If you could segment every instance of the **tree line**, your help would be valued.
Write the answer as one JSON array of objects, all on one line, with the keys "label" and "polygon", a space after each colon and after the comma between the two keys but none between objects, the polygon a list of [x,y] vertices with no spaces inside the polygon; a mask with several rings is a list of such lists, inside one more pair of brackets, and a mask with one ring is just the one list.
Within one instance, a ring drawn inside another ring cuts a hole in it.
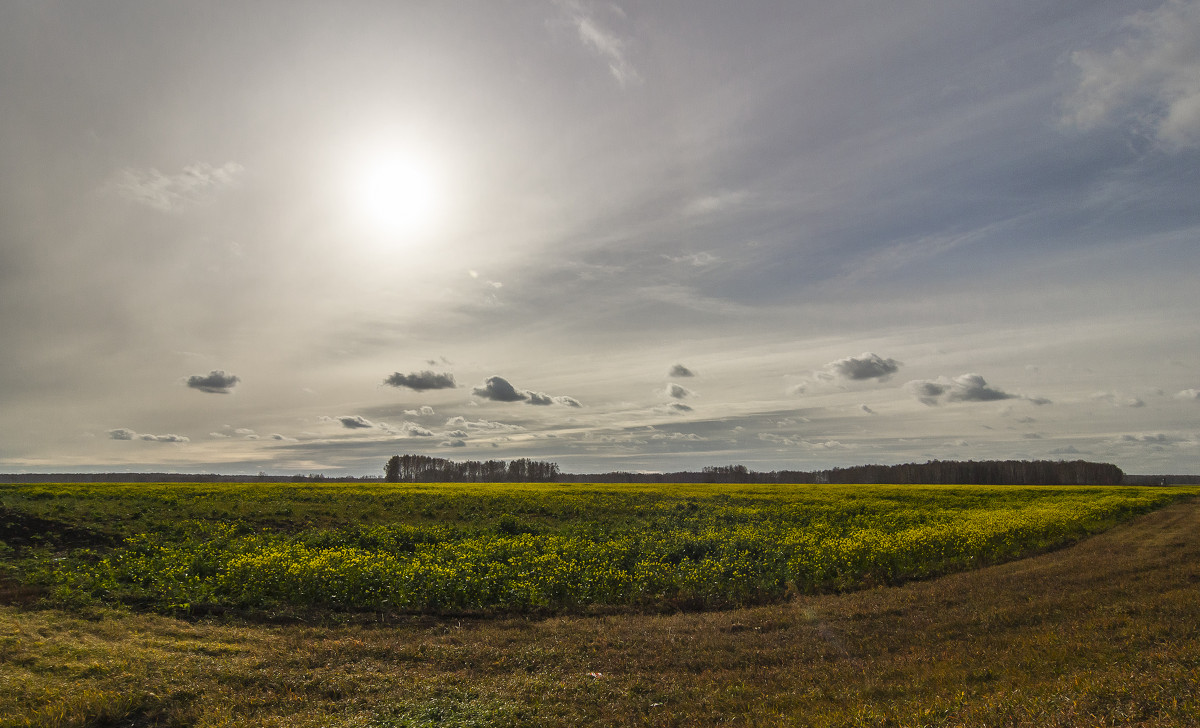
[{"label": "tree line", "polygon": [[811,471],[789,470],[756,472],[743,465],[710,466],[698,472],[690,471],[651,474],[622,472],[560,476],[558,480],[571,482],[738,483],[924,484],[1032,485],[1117,485],[1125,482],[1125,474],[1116,465],[1083,461],[933,461],[895,465],[867,465]]},{"label": "tree line", "polygon": [[427,456],[406,454],[393,456],[387,461],[384,469],[386,482],[554,482],[560,475],[557,463],[522,459],[518,459],[507,462],[500,460],[454,462],[446,459]]}]

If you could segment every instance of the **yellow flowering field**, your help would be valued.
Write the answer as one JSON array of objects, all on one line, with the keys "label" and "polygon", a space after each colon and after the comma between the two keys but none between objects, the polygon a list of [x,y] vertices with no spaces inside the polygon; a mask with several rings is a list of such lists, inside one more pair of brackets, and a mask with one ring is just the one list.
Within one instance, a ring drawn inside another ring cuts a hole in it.
[{"label": "yellow flowering field", "polygon": [[1196,491],[1176,488],[861,485],[323,484],[71,484],[1,487],[0,500],[5,513],[62,526],[62,532],[76,537],[6,545],[0,550],[11,573],[47,589],[51,601],[125,603],[173,612],[217,609],[354,611],[444,613],[493,611],[572,611],[591,608],[708,609],[772,602],[797,593],[849,590],[876,584],[891,584],[995,562],[1070,543]]}]

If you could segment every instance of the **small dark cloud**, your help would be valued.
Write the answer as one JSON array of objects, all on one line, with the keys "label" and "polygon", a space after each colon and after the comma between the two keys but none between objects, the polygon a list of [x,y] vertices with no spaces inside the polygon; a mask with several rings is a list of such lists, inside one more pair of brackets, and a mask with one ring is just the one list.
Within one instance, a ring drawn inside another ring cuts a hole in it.
[{"label": "small dark cloud", "polygon": [[482,386],[473,388],[473,394],[482,398],[500,402],[514,402],[523,401],[531,405],[542,406],[557,405],[573,407],[582,407],[581,403],[574,398],[566,396],[555,396],[540,392],[529,390],[519,390],[504,378],[497,376],[487,377]]},{"label": "small dark cloud", "polygon": [[876,414],[876,412],[866,404],[860,404],[860,410],[867,414]]},{"label": "small dark cloud", "polygon": [[127,428],[119,428],[108,431],[108,435],[110,439],[127,441],[135,439],[137,437],[137,433]]},{"label": "small dark cloud", "polygon": [[915,380],[908,382],[907,387],[921,403],[930,406],[936,406],[938,403],[938,398],[942,396],[947,390],[946,386],[936,381],[930,380]]},{"label": "small dark cloud", "polygon": [[670,397],[676,399],[683,399],[693,394],[693,392],[682,386],[671,382],[667,387],[665,393]]},{"label": "small dark cloud", "polygon": [[497,376],[491,376],[486,379],[482,386],[473,388],[473,394],[484,399],[500,402],[514,402],[527,400],[528,395],[517,390],[504,378]]},{"label": "small dark cloud", "polygon": [[682,364],[675,364],[671,369],[669,373],[669,377],[678,377],[687,378],[696,376],[694,372]]},{"label": "small dark cloud", "polygon": [[455,430],[446,433],[446,437],[457,439],[465,439],[469,437],[468,433],[462,430]]},{"label": "small dark cloud", "polygon": [[462,440],[450,440],[439,443],[439,446],[444,447],[457,448],[466,446],[466,443]]},{"label": "small dark cloud", "polygon": [[188,387],[209,393],[227,394],[240,381],[239,377],[220,370],[213,370],[207,375],[194,375],[188,378],[186,383]]},{"label": "small dark cloud", "polygon": [[1042,435],[1035,433],[1025,433],[1021,436],[1025,439],[1035,440],[1042,439]]},{"label": "small dark cloud", "polygon": [[675,412],[690,412],[694,410],[691,406],[681,403],[678,402],[668,405],[668,409]]},{"label": "small dark cloud", "polygon": [[361,416],[339,416],[334,418],[341,423],[344,428],[351,429],[362,429],[375,427],[372,422]]},{"label": "small dark cloud", "polygon": [[[1052,400],[1044,397],[1025,397],[1024,399],[1037,406],[1042,406],[1052,404]],[[1128,405],[1131,406],[1141,406],[1141,404],[1136,404],[1134,405]]]},{"label": "small dark cloud", "polygon": [[[967,373],[949,380],[943,377],[936,380],[911,380],[906,386],[916,397],[922,403],[930,406],[937,405],[944,394],[946,401],[957,402],[983,402],[1016,399],[1020,396],[991,387],[981,375],[974,373]],[[1025,398],[1035,404],[1050,404],[1049,400],[1042,398]]]},{"label": "small dark cloud", "polygon": [[430,369],[409,374],[404,374],[396,372],[386,378],[384,384],[395,387],[401,387],[421,391],[456,388],[457,385],[452,374],[446,373],[436,373]]},{"label": "small dark cloud", "polygon": [[826,367],[841,377],[852,380],[858,380],[877,379],[884,382],[899,370],[901,363],[891,358],[885,359],[873,353],[866,352],[858,357],[849,357],[832,362]]},{"label": "small dark cloud", "polygon": [[952,386],[948,394],[948,399],[952,401],[975,402],[997,401],[1017,398],[1017,396],[988,386],[983,377],[975,373],[967,373],[954,378]]}]

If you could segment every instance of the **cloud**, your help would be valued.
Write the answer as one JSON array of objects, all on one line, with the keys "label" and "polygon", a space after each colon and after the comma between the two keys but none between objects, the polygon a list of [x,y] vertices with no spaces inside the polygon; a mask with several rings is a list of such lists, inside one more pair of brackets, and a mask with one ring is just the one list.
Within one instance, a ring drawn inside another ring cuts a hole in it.
[{"label": "cloud", "polygon": [[444,373],[436,373],[430,370],[406,374],[396,372],[386,378],[384,384],[395,387],[403,387],[419,391],[456,388],[457,385],[452,374]]},{"label": "cloud", "polygon": [[173,434],[153,435],[155,434],[140,434],[128,428],[119,428],[108,431],[109,439],[125,441],[139,440],[151,442],[174,443],[186,443],[191,441],[189,437]]},{"label": "cloud", "polygon": [[695,393],[678,384],[670,383],[665,390],[665,394],[674,399],[684,399]]},{"label": "cloud", "polygon": [[296,438],[289,437],[282,434],[276,433],[270,435],[271,439],[276,441],[293,442],[299,442]]},{"label": "cloud", "polygon": [[114,177],[111,184],[118,194],[126,199],[166,212],[175,212],[210,201],[222,189],[236,186],[244,171],[244,166],[232,161],[219,166],[199,162],[185,167],[181,172],[171,175],[165,175],[155,168],[142,169],[126,168],[119,171]]},{"label": "cloud", "polygon": [[676,402],[667,406],[667,409],[672,412],[679,413],[693,412],[693,407],[682,403]]},{"label": "cloud", "polygon": [[1189,388],[1178,392],[1172,396],[1179,401],[1200,401],[1200,389]]},{"label": "cloud", "polygon": [[860,404],[860,410],[867,414],[871,414],[873,415],[877,413],[866,404]]},{"label": "cloud", "polygon": [[1200,3],[1193,0],[1168,0],[1155,9],[1132,14],[1123,21],[1124,38],[1119,45],[1106,52],[1083,50],[1072,53],[1071,60],[1080,72],[1078,86],[1063,101],[1062,123],[1087,131],[1108,123],[1127,123],[1137,130],[1155,137],[1168,149],[1177,150],[1200,145],[1200,45],[1197,41],[1197,29],[1200,25]]},{"label": "cloud", "polygon": [[240,378],[232,374],[228,374],[221,370],[213,370],[207,375],[194,375],[188,378],[186,386],[208,393],[227,394],[239,383]]},{"label": "cloud", "polygon": [[690,369],[682,364],[675,364],[669,372],[668,377],[689,378],[697,375]]},{"label": "cloud", "polygon": [[947,398],[951,401],[974,402],[996,401],[1016,398],[1018,395],[1011,394],[989,387],[981,375],[974,373],[967,373],[954,378]]},{"label": "cloud", "polygon": [[938,405],[938,399],[947,391],[947,387],[938,381],[930,380],[914,380],[907,383],[906,387],[914,394],[919,401],[926,405],[933,406]]},{"label": "cloud", "polygon": [[439,443],[439,446],[444,447],[456,448],[461,447],[465,447],[466,443],[462,440],[450,440]]},{"label": "cloud", "polygon": [[545,406],[553,404],[553,399],[548,395],[538,392],[530,391],[526,393],[528,404],[541,406]]},{"label": "cloud", "polygon": [[473,389],[473,394],[482,398],[500,402],[510,402],[525,401],[527,404],[541,406],[557,405],[573,407],[582,407],[581,403],[577,399],[567,396],[555,396],[540,392],[529,390],[519,390],[505,379],[498,376],[487,377],[483,385]]},{"label": "cloud", "polygon": [[484,381],[483,385],[473,389],[473,394],[482,398],[500,402],[513,402],[526,400],[528,395],[518,391],[504,378],[497,376],[491,376]]},{"label": "cloud", "polygon": [[372,422],[361,416],[339,416],[335,418],[342,426],[348,429],[362,429],[371,428],[375,426]]},{"label": "cloud", "polygon": [[178,443],[186,443],[191,441],[189,437],[172,434],[157,435],[151,434],[140,434],[140,439],[144,441]]},{"label": "cloud", "polygon": [[519,425],[483,420],[470,421],[460,415],[446,420],[445,427],[465,428],[469,430],[512,431],[519,431],[525,429]]},{"label": "cloud", "polygon": [[678,263],[687,264],[696,267],[706,267],[718,263],[721,259],[715,255],[705,251],[698,253],[675,256],[663,255],[663,258],[673,263]]},{"label": "cloud", "polygon": [[1122,397],[1114,392],[1098,392],[1091,395],[1091,399],[1105,402],[1115,407],[1139,408],[1145,406],[1145,402],[1139,398],[1135,397]]},{"label": "cloud", "polygon": [[626,57],[626,41],[604,26],[596,19],[590,9],[577,0],[557,0],[557,4],[577,31],[580,40],[584,45],[600,55],[607,63],[610,72],[621,86],[639,83],[641,78],[637,71]]},{"label": "cloud", "polygon": [[435,411],[433,407],[426,405],[418,409],[410,410],[404,410],[404,414],[407,416],[431,416],[435,415]]},{"label": "cloud", "polygon": [[466,431],[460,430],[456,430],[445,433],[446,437],[458,439],[465,439],[469,437],[469,435]]},{"label": "cloud", "polygon": [[891,358],[885,359],[873,353],[866,352],[858,357],[849,357],[832,362],[827,365],[827,369],[846,379],[857,380],[877,379],[884,382],[899,370],[901,363]]}]

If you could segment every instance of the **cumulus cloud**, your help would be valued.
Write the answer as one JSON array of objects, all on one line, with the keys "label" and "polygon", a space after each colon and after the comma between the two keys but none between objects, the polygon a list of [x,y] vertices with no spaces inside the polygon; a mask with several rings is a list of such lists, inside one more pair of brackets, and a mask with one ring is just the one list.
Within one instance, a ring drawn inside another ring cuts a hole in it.
[{"label": "cumulus cloud", "polygon": [[413,417],[420,416],[432,416],[436,414],[433,407],[427,405],[413,410],[404,410],[404,415]]},{"label": "cumulus cloud", "polygon": [[445,433],[446,437],[458,439],[465,439],[469,437],[468,433],[462,430],[456,430]]},{"label": "cumulus cloud", "polygon": [[462,440],[450,440],[439,443],[439,446],[444,447],[456,448],[461,447],[465,447],[466,443]]},{"label": "cumulus cloud", "polygon": [[669,383],[665,391],[666,395],[674,399],[684,399],[694,394],[692,391],[678,384]]},{"label": "cumulus cloud", "polygon": [[428,429],[410,421],[404,421],[398,426],[394,426],[384,422],[375,423],[376,427],[392,435],[411,438],[420,437],[431,437],[435,434]]},{"label": "cumulus cloud", "polygon": [[545,406],[553,404],[553,398],[544,393],[529,391],[526,394],[528,404],[541,406]]},{"label": "cumulus cloud", "polygon": [[457,388],[457,385],[452,374],[446,373],[436,373],[430,369],[408,374],[396,372],[386,378],[384,384],[395,387],[402,387],[420,391]]},{"label": "cumulus cloud", "polygon": [[155,435],[153,434],[141,434],[140,439],[144,441],[178,443],[185,443],[190,442],[190,438],[174,434]]},{"label": "cumulus cloud", "polygon": [[500,402],[512,402],[523,401],[528,404],[540,406],[558,405],[573,407],[582,407],[581,403],[574,398],[566,396],[555,396],[540,392],[529,390],[519,390],[504,378],[497,376],[492,376],[487,378],[482,385],[473,389],[473,394],[482,398]]},{"label": "cumulus cloud", "polygon": [[1200,146],[1200,44],[1196,31],[1200,26],[1200,2],[1193,0],[1168,0],[1156,9],[1134,13],[1124,20],[1122,41],[1116,47],[1106,51],[1081,50],[1072,54],[1071,59],[1079,71],[1079,85],[1064,99],[1062,122],[1085,131],[1109,123],[1128,123],[1139,131],[1155,137],[1167,148],[1175,150]]},{"label": "cumulus cloud", "polygon": [[348,429],[360,429],[373,428],[375,424],[361,416],[339,416],[334,419],[342,424],[342,426]]},{"label": "cumulus cloud", "polygon": [[682,364],[675,364],[671,369],[669,373],[669,377],[688,378],[696,376],[695,372]]},{"label": "cumulus cloud", "polygon": [[462,416],[458,416],[450,418],[446,421],[445,426],[455,428],[464,428],[470,430],[507,431],[519,431],[524,429],[523,426],[485,420],[484,419],[472,421]]},{"label": "cumulus cloud", "polygon": [[989,386],[981,375],[974,373],[967,373],[954,378],[947,396],[950,401],[977,402],[996,401],[1016,398],[1017,395],[1007,393]]},{"label": "cumulus cloud", "polygon": [[906,386],[920,402],[929,406],[933,406],[938,404],[938,398],[942,396],[947,390],[946,386],[938,381],[930,380],[915,380],[908,382]]},{"label": "cumulus cloud", "polygon": [[690,406],[679,402],[675,402],[667,406],[668,411],[679,413],[693,412],[693,408]]},{"label": "cumulus cloud", "polygon": [[186,443],[191,441],[189,437],[173,434],[165,434],[161,435],[149,434],[140,434],[128,428],[119,428],[108,431],[109,439],[125,441],[139,440],[151,442],[172,443]]},{"label": "cumulus cloud", "polygon": [[175,212],[210,201],[221,189],[236,186],[245,169],[242,165],[231,161],[219,166],[201,162],[187,166],[179,173],[167,175],[154,168],[142,169],[127,168],[119,171],[114,177],[111,184],[118,194],[126,199],[166,212]]},{"label": "cumulus cloud", "polygon": [[884,382],[899,370],[901,363],[891,358],[883,358],[876,354],[870,352],[866,352],[857,357],[848,357],[829,363],[826,368],[844,379],[857,380],[877,379]]},{"label": "cumulus cloud", "polygon": [[519,391],[504,378],[497,376],[491,376],[486,379],[482,385],[473,389],[473,394],[482,398],[500,402],[513,402],[526,400],[528,395]]},{"label": "cumulus cloud", "polygon": [[[906,388],[922,403],[931,406],[937,405],[943,396],[950,402],[986,402],[1021,398],[1020,396],[991,387],[982,376],[976,373],[966,373],[950,379],[941,376],[936,380],[915,380],[907,383]],[[1026,398],[1031,403],[1039,405],[1049,404],[1050,400],[1043,398]]]},{"label": "cumulus cloud", "polygon": [[210,393],[227,394],[241,379],[235,375],[229,374],[221,370],[213,370],[207,375],[194,375],[188,378],[186,385],[191,388]]},{"label": "cumulus cloud", "polygon": [[1178,392],[1173,396],[1176,400],[1184,401],[1200,401],[1200,389],[1189,388]]}]

